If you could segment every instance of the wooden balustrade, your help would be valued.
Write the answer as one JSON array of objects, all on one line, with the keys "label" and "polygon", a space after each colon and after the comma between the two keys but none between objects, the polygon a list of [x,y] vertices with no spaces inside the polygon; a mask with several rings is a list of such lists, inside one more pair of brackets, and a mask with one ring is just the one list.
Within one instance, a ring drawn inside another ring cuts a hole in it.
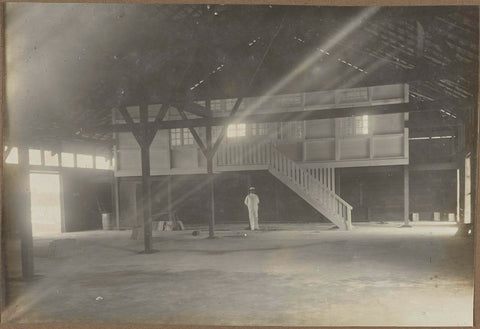
[{"label": "wooden balustrade", "polygon": [[271,170],[275,170],[288,178],[295,184],[307,192],[309,196],[310,196],[316,200],[333,214],[343,219],[347,228],[351,226],[351,213],[352,207],[337,195],[330,189],[333,185],[334,181],[331,168],[324,168],[328,170],[321,170],[319,174],[324,175],[323,183],[319,179],[312,175],[312,171],[303,168],[292,160],[288,158],[275,148],[272,146],[273,161],[270,163]]},{"label": "wooden balustrade", "polygon": [[225,144],[220,147],[216,156],[218,166],[237,166],[260,165],[268,165],[270,169],[278,173],[287,178],[290,182],[306,192],[312,198],[329,214],[325,215],[333,215],[342,219],[346,229],[351,229],[351,213],[352,207],[335,193],[335,189],[334,168],[327,167],[323,168],[305,168],[295,162],[286,156],[281,152],[270,142],[256,143],[239,143]]}]

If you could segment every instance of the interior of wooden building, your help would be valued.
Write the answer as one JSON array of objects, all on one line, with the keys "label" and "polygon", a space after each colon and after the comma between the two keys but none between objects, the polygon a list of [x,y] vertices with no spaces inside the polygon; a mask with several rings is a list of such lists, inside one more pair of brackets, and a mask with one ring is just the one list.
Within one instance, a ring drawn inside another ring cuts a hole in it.
[{"label": "interior of wooden building", "polygon": [[[5,3],[5,105],[3,115],[2,238],[2,321],[13,323],[81,322],[228,325],[268,325],[467,326],[473,324],[473,276],[477,166],[478,8],[463,6],[435,7],[349,7],[249,5],[174,5]],[[253,186],[258,199],[258,225],[250,220],[245,201]]]}]

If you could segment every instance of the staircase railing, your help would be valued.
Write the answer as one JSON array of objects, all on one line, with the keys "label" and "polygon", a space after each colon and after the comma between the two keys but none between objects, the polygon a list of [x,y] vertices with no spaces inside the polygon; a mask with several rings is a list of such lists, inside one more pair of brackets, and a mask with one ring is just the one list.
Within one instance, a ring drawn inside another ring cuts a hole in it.
[{"label": "staircase railing", "polygon": [[292,160],[287,157],[271,144],[271,162],[269,165],[270,170],[274,171],[286,177],[294,184],[303,190],[312,198],[320,204],[323,211],[328,213],[324,214],[328,216],[333,216],[341,220],[344,225],[344,229],[351,230],[351,216],[352,206],[332,191],[324,186],[318,179],[314,177],[305,169]]},{"label": "staircase railing", "polygon": [[324,215],[341,228],[349,230],[351,227],[351,215],[352,207],[335,193],[334,168],[329,167],[321,168],[305,168],[288,157],[284,154],[270,141],[263,141],[256,143],[239,143],[223,145],[216,154],[217,166],[237,166],[260,165],[268,166],[270,171],[278,174],[306,194],[310,200],[311,199]]},{"label": "staircase railing", "polygon": [[259,142],[257,143],[239,143],[225,144],[220,147],[216,155],[217,161],[217,165],[222,166],[251,165],[268,165],[270,162],[270,150],[271,142]]},{"label": "staircase railing", "polygon": [[[219,149],[216,155],[217,166],[229,166],[270,165],[272,161],[272,154],[271,150],[272,144],[271,140],[265,141],[266,140],[253,143],[241,143],[223,144]],[[332,191],[335,191],[334,167],[322,167],[320,168],[305,168],[311,176],[318,180],[323,186]]]}]

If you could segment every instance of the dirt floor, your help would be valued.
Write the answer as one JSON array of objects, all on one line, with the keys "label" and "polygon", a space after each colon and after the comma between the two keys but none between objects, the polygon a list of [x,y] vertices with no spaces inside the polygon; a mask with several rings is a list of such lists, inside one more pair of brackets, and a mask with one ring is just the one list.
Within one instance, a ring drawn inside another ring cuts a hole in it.
[{"label": "dirt floor", "polygon": [[200,236],[192,236],[192,229],[178,232],[155,232],[154,247],[159,251],[153,254],[140,254],[143,242],[131,240],[129,231],[99,231],[65,234],[54,238],[72,238],[54,252],[48,247],[52,238],[35,239],[35,266],[37,277],[32,283],[11,279],[8,284],[9,305],[2,315],[2,322],[71,322],[233,325],[362,326],[471,326],[473,321],[473,239],[455,237],[456,227],[448,223],[419,223],[411,228],[398,228],[400,223],[378,224],[358,224],[349,232],[328,229],[330,225],[314,224],[267,224],[258,232],[245,231],[243,225],[225,225],[217,227],[218,239],[207,239],[207,227],[202,228]]}]

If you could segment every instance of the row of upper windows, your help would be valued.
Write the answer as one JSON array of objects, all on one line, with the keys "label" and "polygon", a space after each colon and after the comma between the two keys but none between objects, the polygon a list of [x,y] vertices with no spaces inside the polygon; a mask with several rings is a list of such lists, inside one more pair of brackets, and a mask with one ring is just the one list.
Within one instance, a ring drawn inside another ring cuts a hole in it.
[{"label": "row of upper windows", "polygon": [[[61,152],[61,166],[68,168],[91,168],[109,170],[113,169],[113,160],[103,156],[96,156],[85,154]],[[59,159],[59,153],[54,154],[53,152],[45,150],[33,149],[29,149],[29,165],[57,167],[60,166]],[[18,164],[19,161],[18,156],[18,151],[17,147],[13,147],[5,161],[8,164]],[[42,151],[43,153],[43,160],[42,157]]]},{"label": "row of upper windows", "polygon": [[[232,124],[227,127],[227,132],[226,137],[231,139],[236,138],[250,136],[264,136],[270,134],[274,136],[278,139],[299,139],[304,138],[304,126],[303,122],[283,122],[278,124],[275,123],[271,124],[264,123],[248,124],[242,123]],[[369,134],[369,115],[363,115],[354,117],[342,118],[340,122],[340,136],[356,136]],[[170,130],[170,146],[194,145],[194,140],[192,134],[188,128],[176,128]],[[215,140],[220,133],[222,127],[212,127],[212,135]]]},{"label": "row of upper windows", "polygon": [[[228,126],[227,131],[227,138],[233,138],[247,136],[247,127],[248,125],[250,136],[259,136],[267,134],[267,125],[262,123],[249,125],[242,123],[238,124],[232,124]],[[193,136],[188,128],[175,128],[170,130],[170,146],[194,145],[194,140]],[[212,127],[212,136],[215,141],[219,135],[222,127]]]}]

